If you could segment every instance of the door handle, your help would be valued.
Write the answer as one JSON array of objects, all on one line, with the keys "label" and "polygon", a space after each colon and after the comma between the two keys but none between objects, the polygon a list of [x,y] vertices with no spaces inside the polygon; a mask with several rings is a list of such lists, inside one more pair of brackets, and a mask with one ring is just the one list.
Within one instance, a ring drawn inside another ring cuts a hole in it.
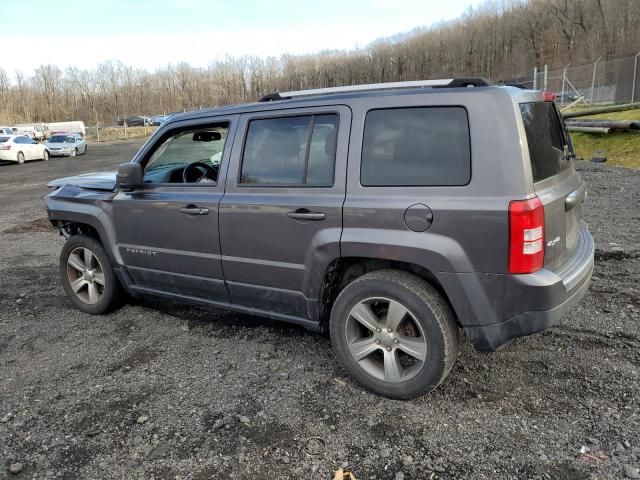
[{"label": "door handle", "polygon": [[299,209],[292,212],[288,212],[287,215],[290,218],[297,220],[318,221],[325,220],[327,214],[320,212],[312,212],[306,209]]},{"label": "door handle", "polygon": [[209,210],[208,208],[204,208],[198,207],[192,205],[188,205],[187,207],[180,208],[179,212],[188,215],[207,215],[209,214]]}]

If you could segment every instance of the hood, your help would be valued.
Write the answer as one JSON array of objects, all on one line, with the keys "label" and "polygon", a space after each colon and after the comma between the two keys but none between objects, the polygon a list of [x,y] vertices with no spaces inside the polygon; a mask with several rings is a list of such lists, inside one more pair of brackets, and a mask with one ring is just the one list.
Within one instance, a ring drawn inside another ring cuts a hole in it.
[{"label": "hood", "polygon": [[57,179],[52,181],[47,184],[50,187],[61,187],[67,185],[71,185],[83,188],[91,189],[112,191],[115,187],[116,183],[116,171],[111,171],[109,172],[98,172],[85,174]]}]

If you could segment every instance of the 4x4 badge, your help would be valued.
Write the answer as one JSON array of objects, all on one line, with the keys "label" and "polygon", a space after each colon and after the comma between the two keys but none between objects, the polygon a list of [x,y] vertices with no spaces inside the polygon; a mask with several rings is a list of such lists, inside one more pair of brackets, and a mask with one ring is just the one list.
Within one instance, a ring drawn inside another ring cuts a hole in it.
[{"label": "4x4 badge", "polygon": [[550,247],[554,246],[554,245],[560,241],[560,237],[558,236],[556,237],[548,242],[547,241],[547,246]]}]

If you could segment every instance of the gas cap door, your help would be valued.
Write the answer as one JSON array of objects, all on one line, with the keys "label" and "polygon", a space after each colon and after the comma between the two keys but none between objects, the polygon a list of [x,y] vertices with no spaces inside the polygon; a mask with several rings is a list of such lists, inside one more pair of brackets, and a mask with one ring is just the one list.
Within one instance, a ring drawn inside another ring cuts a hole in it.
[{"label": "gas cap door", "polygon": [[404,220],[407,228],[415,232],[425,232],[431,225],[434,218],[431,209],[426,205],[419,203],[412,205],[405,210],[404,215]]}]

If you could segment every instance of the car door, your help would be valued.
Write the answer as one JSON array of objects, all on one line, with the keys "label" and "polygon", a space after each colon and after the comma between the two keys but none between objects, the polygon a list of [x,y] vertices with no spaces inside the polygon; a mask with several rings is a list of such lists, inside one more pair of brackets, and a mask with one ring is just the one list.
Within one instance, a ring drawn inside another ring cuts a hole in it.
[{"label": "car door", "polygon": [[20,136],[15,138],[14,142],[19,145],[19,150],[24,154],[25,161],[32,160],[34,155],[32,146],[31,141],[28,137],[24,136]]},{"label": "car door", "polygon": [[247,114],[241,116],[231,159],[225,195],[220,205],[220,224],[222,260],[226,283],[233,303],[268,311],[310,318],[310,287],[313,275],[322,275],[327,262],[339,256],[339,243],[342,226],[342,206],[345,196],[346,157],[351,114],[346,106],[329,106]]},{"label": "car door", "polygon": [[32,159],[41,159],[43,158],[43,154],[45,147],[41,144],[31,139],[29,139],[31,151],[32,151]]},{"label": "car door", "polygon": [[[134,159],[144,166],[144,186],[129,192],[119,191],[113,202],[113,212],[118,252],[133,283],[132,290],[159,292],[176,296],[226,303],[230,300],[224,284],[220,256],[218,225],[218,207],[224,191],[224,175],[237,122],[236,115],[211,119],[176,123],[167,126],[148,143]],[[216,181],[194,182],[202,173],[215,170],[215,164],[218,171]],[[190,170],[186,184],[182,174],[188,166]],[[194,162],[204,162],[208,167],[196,166]]]}]

